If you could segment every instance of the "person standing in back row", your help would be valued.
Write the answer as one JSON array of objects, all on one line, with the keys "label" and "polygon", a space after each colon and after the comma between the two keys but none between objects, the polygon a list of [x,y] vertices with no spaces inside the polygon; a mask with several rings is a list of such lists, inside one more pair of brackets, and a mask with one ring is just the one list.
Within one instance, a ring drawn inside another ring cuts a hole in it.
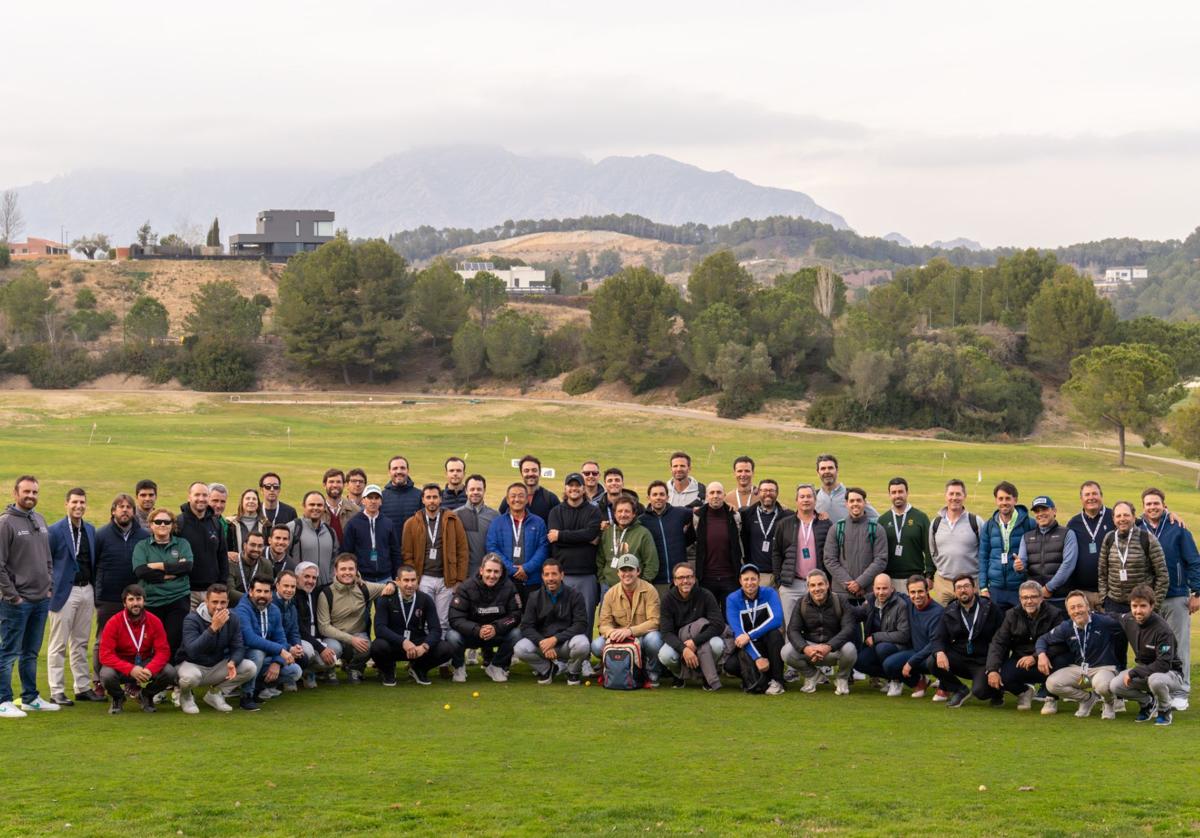
[{"label": "person standing in back row", "polygon": [[551,510],[548,525],[547,539],[550,546],[550,557],[557,560],[563,574],[563,585],[579,593],[582,599],[586,618],[586,634],[590,639],[599,600],[599,586],[596,570],[596,557],[600,532],[600,513],[597,507],[588,502],[584,496],[584,481],[581,474],[574,472],[567,475],[564,481],[564,501]]},{"label": "person standing in back row", "polygon": [[89,665],[88,644],[91,634],[95,605],[93,582],[96,535],[95,528],[84,520],[87,506],[86,494],[82,488],[73,488],[67,492],[65,518],[50,527],[50,541],[54,567],[53,592],[50,603],[50,640],[47,655],[48,678],[52,701],[61,706],[71,706],[75,703],[66,693],[64,669],[69,648],[75,696],[80,700],[104,700],[92,691],[92,683],[95,679]]},{"label": "person standing in back row", "polygon": [[991,599],[998,606],[1006,610],[1019,606],[1019,588],[1028,577],[1025,561],[1018,555],[1025,534],[1037,527],[1026,506],[1018,504],[1018,490],[1011,482],[1003,481],[996,485],[993,492],[997,511],[985,523],[980,533],[978,554],[980,595]]},{"label": "person standing in back row", "polygon": [[280,476],[272,472],[267,472],[260,477],[259,486],[263,493],[263,504],[262,513],[269,525],[289,524],[298,517],[296,509],[280,500],[280,494],[282,485]]},{"label": "person standing in back row", "polygon": [[1075,534],[1079,549],[1075,570],[1069,583],[1070,589],[1084,592],[1091,610],[1099,609],[1103,603],[1098,594],[1099,589],[1098,572],[1100,547],[1108,533],[1115,528],[1112,516],[1112,510],[1105,506],[1101,486],[1097,481],[1084,481],[1080,488],[1081,510],[1070,519],[1067,525]]},{"label": "person standing in back row", "polygon": [[694,511],[693,526],[696,536],[696,576],[700,585],[711,592],[719,603],[724,603],[727,597],[740,588],[737,571],[743,563],[740,513],[727,504],[723,485],[715,481],[706,486],[706,503]]},{"label": "person standing in back row", "polygon": [[760,586],[769,588],[775,586],[771,555],[773,539],[776,533],[776,524],[791,512],[778,503],[779,487],[777,481],[770,479],[764,479],[759,482],[757,489],[757,500],[743,512],[743,548],[746,559],[756,564],[760,570]]},{"label": "person standing in back row", "polygon": [[979,554],[980,532],[983,527],[982,518],[965,510],[966,491],[964,482],[955,478],[946,483],[945,496],[946,504],[931,523],[929,544],[935,571],[931,593],[935,601],[944,607],[956,600],[953,579],[963,574],[970,574],[977,577],[979,573]]},{"label": "person standing in back row", "polygon": [[[183,504],[177,517],[173,516],[176,535],[189,545],[193,563],[187,577],[191,585],[189,607],[193,611],[203,600],[208,586],[215,583],[226,583],[229,575],[229,548],[224,529],[209,504],[209,488],[207,482],[197,481],[190,484],[187,503]],[[156,611],[156,597],[153,591],[147,588],[147,608],[162,619],[174,650],[180,636],[182,615],[176,630],[171,619]],[[152,525],[151,534],[157,535]]]},{"label": "person standing in back row", "polygon": [[[822,518],[834,522],[844,519],[847,515],[846,494],[847,488],[839,479],[839,462],[833,454],[825,453],[817,456],[816,467],[820,485],[816,500],[816,512]],[[870,520],[878,520],[879,514],[869,503],[866,507],[866,514]]]},{"label": "person standing in back row", "polygon": [[888,484],[890,507],[879,519],[878,523],[886,535],[888,561],[886,571],[892,581],[893,588],[900,592],[906,591],[909,578],[916,573],[931,578],[934,571],[929,549],[928,538],[930,524],[927,514],[909,504],[909,486],[904,477],[893,477]]}]

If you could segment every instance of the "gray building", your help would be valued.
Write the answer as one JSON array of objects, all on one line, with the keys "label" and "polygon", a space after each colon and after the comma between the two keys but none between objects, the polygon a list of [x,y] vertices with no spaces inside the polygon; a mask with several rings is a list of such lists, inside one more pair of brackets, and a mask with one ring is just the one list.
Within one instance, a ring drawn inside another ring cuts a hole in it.
[{"label": "gray building", "polygon": [[245,255],[260,254],[267,257],[286,257],[300,252],[315,250],[321,245],[334,239],[334,212],[326,210],[271,210],[259,211],[256,221],[256,233],[234,234],[229,237],[230,255]]}]

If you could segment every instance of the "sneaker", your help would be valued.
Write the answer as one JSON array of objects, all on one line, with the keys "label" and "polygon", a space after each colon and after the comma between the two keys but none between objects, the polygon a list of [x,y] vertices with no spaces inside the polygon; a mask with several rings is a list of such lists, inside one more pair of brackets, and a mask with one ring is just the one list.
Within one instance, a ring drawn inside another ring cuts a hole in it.
[{"label": "sneaker", "polygon": [[932,698],[932,702],[948,702],[951,696],[947,691],[938,688]]},{"label": "sneaker", "polygon": [[74,698],[75,702],[101,702],[105,701],[104,693],[93,688],[83,692],[76,692]]},{"label": "sneaker", "polygon": [[671,687],[674,689],[683,689],[686,685],[686,680],[678,676],[674,676],[672,682]]},{"label": "sneaker", "polygon": [[316,673],[306,673],[302,682],[303,688],[309,690],[316,689],[318,685]]},{"label": "sneaker", "polygon": [[1111,701],[1105,701],[1103,704],[1101,718],[1103,720],[1116,720],[1116,711],[1115,707]]},{"label": "sneaker", "polygon": [[339,685],[339,679],[336,670],[331,669],[324,675],[324,682],[329,685]]},{"label": "sneaker", "polygon": [[199,714],[199,709],[195,701],[192,691],[190,689],[185,691],[181,691],[180,702],[180,708],[183,713],[191,715]]},{"label": "sneaker", "polygon": [[834,668],[827,666],[819,667],[817,678],[817,684],[828,684]]},{"label": "sneaker", "polygon": [[277,688],[269,687],[259,691],[258,698],[262,700],[270,700],[280,696],[283,693]]},{"label": "sneaker", "polygon": [[1074,715],[1078,718],[1087,718],[1091,712],[1096,703],[1100,700],[1100,696],[1094,692],[1090,692],[1084,699],[1079,702],[1079,706]]},{"label": "sneaker", "polygon": [[70,699],[63,693],[54,693],[51,697],[52,702],[61,707],[67,707],[74,706],[74,701]]},{"label": "sneaker", "polygon": [[224,713],[232,712],[232,708],[218,690],[209,690],[203,698],[203,701],[215,710]]},{"label": "sneaker", "polygon": [[489,664],[483,668],[485,673],[492,681],[499,683],[507,682],[508,678],[508,673],[501,668],[493,664]]},{"label": "sneaker", "polygon": [[157,712],[154,699],[157,695],[153,697],[147,696],[147,694],[143,691],[139,697],[141,708],[144,713],[153,713]]},{"label": "sneaker", "polygon": [[567,673],[566,684],[569,686],[580,686],[582,682],[582,677],[578,674]]},{"label": "sneaker", "polygon": [[456,667],[453,669],[451,677],[452,682],[457,683],[465,683],[467,680],[467,674],[465,665]]},{"label": "sneaker", "polygon": [[591,660],[585,660],[582,666],[581,674],[583,678],[591,678],[595,676],[595,671],[590,661]]},{"label": "sneaker", "polygon": [[537,676],[537,683],[540,685],[548,685],[552,684],[556,671],[555,666],[550,666],[544,674],[540,673],[535,673]]},{"label": "sneaker", "polygon": [[7,701],[0,704],[0,718],[24,718],[28,714],[18,707],[13,701]]},{"label": "sneaker", "polygon": [[1147,703],[1140,706],[1139,711],[1135,719],[1136,722],[1145,722],[1151,720],[1152,717],[1156,715],[1157,709],[1157,702],[1153,699]]},{"label": "sneaker", "polygon": [[643,685],[644,688],[654,690],[660,688],[660,683],[658,679],[654,678],[647,678]]},{"label": "sneaker", "polygon": [[1126,712],[1126,701],[1123,699],[1118,699],[1114,698],[1113,702],[1115,709],[1115,713],[1122,713]]},{"label": "sneaker", "polygon": [[1170,703],[1171,710],[1176,711],[1186,711],[1189,706],[1189,699],[1185,696],[1175,696]]},{"label": "sneaker", "polygon": [[383,687],[393,687],[397,686],[397,679],[394,671],[390,672],[380,672],[380,680]]},{"label": "sneaker", "polygon": [[769,683],[765,691],[765,694],[770,696],[781,695],[785,693],[785,687],[778,681],[772,679]]},{"label": "sneaker", "polygon": [[711,685],[706,682],[702,682],[702,689],[707,692],[711,692],[718,691],[722,688],[722,684],[718,683],[715,685]]},{"label": "sneaker", "polygon": [[947,700],[947,708],[961,708],[970,696],[970,691],[966,690],[963,690],[956,693]]},{"label": "sneaker", "polygon": [[1040,713],[1042,715],[1053,715],[1057,713],[1057,698],[1048,698],[1044,700]]},{"label": "sneaker", "polygon": [[254,712],[261,709],[261,705],[249,696],[243,695],[239,702],[240,709],[250,712]]},{"label": "sneaker", "polygon": [[1031,709],[1035,690],[1031,687],[1029,687],[1018,696],[1017,711],[1027,711]]},{"label": "sneaker", "polygon": [[787,666],[784,673],[784,679],[785,683],[790,683],[800,679],[801,676],[799,671],[793,667]]},{"label": "sneaker", "polygon": [[22,709],[26,712],[32,711],[43,712],[51,712],[60,710],[59,705],[48,701],[38,696],[34,700],[28,702],[22,701]]},{"label": "sneaker", "polygon": [[1154,724],[1156,727],[1161,726],[1168,726],[1172,724],[1172,716],[1173,710],[1168,706],[1167,708],[1159,711],[1155,719]]},{"label": "sneaker", "polygon": [[893,680],[888,682],[886,694],[887,697],[898,697],[902,695],[902,682],[897,680]]},{"label": "sneaker", "polygon": [[841,696],[850,694],[851,677],[839,677],[835,679],[835,689],[834,694]]},{"label": "sneaker", "polygon": [[298,686],[296,682],[285,683],[282,687],[282,691],[286,693],[291,693],[298,692]]},{"label": "sneaker", "polygon": [[887,685],[882,678],[873,676],[869,680],[869,686],[873,689],[881,691],[886,691]]},{"label": "sneaker", "polygon": [[429,686],[432,682],[428,677],[427,673],[421,671],[411,665],[409,668],[409,677],[417,684],[421,686]]},{"label": "sneaker", "polygon": [[853,670],[852,675],[854,681],[860,681],[867,680],[868,676],[860,671]]},{"label": "sneaker", "polygon": [[911,695],[912,698],[917,699],[924,698],[929,685],[928,681],[923,675],[919,680],[917,684],[913,689]]},{"label": "sneaker", "polygon": [[478,665],[480,660],[480,654],[478,649],[468,649],[465,654],[464,665]]},{"label": "sneaker", "polygon": [[990,705],[993,707],[1002,707],[1004,704],[1004,697],[1002,692],[1001,694],[993,697],[990,701]]},{"label": "sneaker", "polygon": [[123,695],[114,695],[111,699],[110,707],[108,711],[110,715],[115,715],[123,713],[123,705],[126,697]]},{"label": "sneaker", "polygon": [[348,672],[348,679],[350,684],[361,684],[365,675],[361,670],[351,669]]},{"label": "sneaker", "polygon": [[815,693],[818,685],[818,680],[816,676],[805,677],[804,682],[801,688],[801,692],[806,693]]}]

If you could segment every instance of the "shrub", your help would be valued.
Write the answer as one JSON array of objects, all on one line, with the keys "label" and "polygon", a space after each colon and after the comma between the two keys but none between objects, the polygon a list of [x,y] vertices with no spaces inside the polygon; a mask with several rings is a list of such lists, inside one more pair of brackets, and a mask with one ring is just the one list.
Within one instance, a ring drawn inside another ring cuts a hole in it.
[{"label": "shrub", "polygon": [[848,394],[835,394],[837,395],[820,396],[812,401],[806,416],[808,426],[832,430],[861,431],[867,427],[869,419],[868,412]]},{"label": "shrub", "polygon": [[717,413],[718,417],[735,419],[761,408],[764,401],[763,392],[751,392],[744,390],[736,390],[722,393],[717,400]]},{"label": "shrub", "polygon": [[676,389],[676,398],[682,402],[688,402],[710,394],[718,390],[717,386],[709,380],[693,373],[688,376]]},{"label": "shrub", "polygon": [[106,332],[117,322],[117,317],[112,311],[97,311],[84,309],[73,312],[67,321],[67,328],[81,341],[93,341]]},{"label": "shrub", "polygon": [[84,282],[86,277],[83,271],[79,269],[75,269],[71,274],[70,279],[73,284],[80,284]]},{"label": "shrub", "polygon": [[257,353],[252,346],[222,344],[201,340],[189,340],[175,367],[176,376],[184,386],[196,390],[222,392],[234,392],[250,390],[255,386],[257,370]]},{"label": "shrub", "polygon": [[0,244],[0,270],[9,267],[11,260],[11,255],[9,247],[5,244]]},{"label": "shrub", "polygon": [[565,393],[574,396],[583,394],[594,390],[600,382],[600,376],[592,367],[581,367],[568,374],[562,382],[562,388]]},{"label": "shrub", "polygon": [[62,346],[56,354],[46,343],[27,344],[15,350],[8,356],[6,365],[10,372],[27,375],[32,386],[41,389],[69,389],[94,378],[97,371],[87,354],[80,346]]},{"label": "shrub", "polygon": [[55,289],[59,289],[63,287],[62,279],[55,278],[49,282],[49,287]]}]

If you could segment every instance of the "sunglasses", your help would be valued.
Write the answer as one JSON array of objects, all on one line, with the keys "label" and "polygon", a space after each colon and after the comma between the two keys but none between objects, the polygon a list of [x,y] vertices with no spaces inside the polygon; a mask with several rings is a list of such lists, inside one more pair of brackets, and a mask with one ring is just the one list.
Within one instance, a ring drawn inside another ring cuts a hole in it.
[{"label": "sunglasses", "polygon": [[168,519],[158,519],[151,522],[154,526],[168,526],[174,523],[173,521]]},{"label": "sunglasses", "polygon": [[274,491],[281,489],[281,484],[277,483],[272,484],[261,484],[261,488],[265,490]]},{"label": "sunglasses", "polygon": [[598,471],[584,471],[580,473],[585,476],[599,476],[600,472]]}]

